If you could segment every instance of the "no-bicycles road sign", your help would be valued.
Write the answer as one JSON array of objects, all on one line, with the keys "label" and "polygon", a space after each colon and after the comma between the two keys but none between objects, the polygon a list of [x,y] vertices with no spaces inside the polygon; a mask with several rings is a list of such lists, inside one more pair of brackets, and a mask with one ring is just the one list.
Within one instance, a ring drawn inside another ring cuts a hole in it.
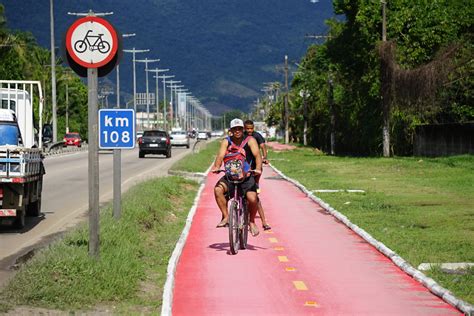
[{"label": "no-bicycles road sign", "polygon": [[89,16],[79,19],[73,23],[66,33],[66,49],[73,60],[78,64],[87,68],[98,68],[107,64],[113,59],[117,52],[119,46],[117,33],[109,22],[102,18],[94,16]]}]

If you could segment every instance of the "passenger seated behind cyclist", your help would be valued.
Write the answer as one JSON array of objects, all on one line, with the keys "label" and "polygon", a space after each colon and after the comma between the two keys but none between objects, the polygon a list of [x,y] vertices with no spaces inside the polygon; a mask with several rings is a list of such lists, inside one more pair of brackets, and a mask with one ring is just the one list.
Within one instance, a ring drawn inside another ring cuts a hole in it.
[{"label": "passenger seated behind cyclist", "polygon": [[[244,142],[244,125],[242,120],[238,119],[233,119],[230,124],[230,128],[232,135],[223,140],[220,147],[211,172],[218,173],[223,162],[224,157],[233,143],[238,146]],[[248,174],[244,181],[241,183],[241,187],[247,199],[250,217],[250,231],[253,236],[257,236],[259,232],[255,223],[255,219],[257,211],[257,203],[256,182],[253,174]],[[227,199],[226,194],[235,187],[223,176],[218,181],[214,189],[215,198],[222,215],[222,220],[216,227],[224,227],[228,226],[228,218]],[[255,175],[261,174],[262,170],[262,160],[260,154],[258,145],[256,141],[253,137],[249,137],[244,147],[246,159],[250,166],[255,159]]]},{"label": "passenger seated behind cyclist", "polygon": [[[262,161],[264,164],[268,164],[267,155],[267,151],[264,137],[259,133],[254,131],[254,124],[252,120],[246,120],[244,123],[244,136],[252,136],[256,140],[260,150],[262,151]],[[272,228],[268,224],[266,220],[265,213],[262,205],[260,199],[258,199],[258,213],[262,222],[262,226],[264,230],[269,230]],[[257,193],[261,193],[259,191],[260,187],[259,186],[259,182],[261,175],[255,175],[255,179],[257,187]],[[253,164],[251,168],[256,168]]]}]

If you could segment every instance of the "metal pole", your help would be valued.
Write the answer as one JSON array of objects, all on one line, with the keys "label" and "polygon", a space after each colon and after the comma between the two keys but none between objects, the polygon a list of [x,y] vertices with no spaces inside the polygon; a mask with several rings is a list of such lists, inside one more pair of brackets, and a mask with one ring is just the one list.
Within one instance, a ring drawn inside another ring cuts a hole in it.
[{"label": "metal pole", "polygon": [[135,63],[136,59],[135,55],[136,53],[149,52],[149,50],[148,49],[142,50],[138,50],[134,48],[131,50],[123,50],[123,52],[132,53],[133,63],[133,102],[135,115],[137,115],[136,95],[136,65]]},{"label": "metal pole", "polygon": [[56,88],[56,84],[55,61],[56,63],[55,56],[55,49],[54,26],[54,10],[53,6],[54,4],[54,0],[50,0],[50,21],[51,43],[51,69],[52,99],[52,103],[53,137],[53,142],[57,142],[57,121]]},{"label": "metal pole", "polygon": [[285,90],[286,88],[285,104],[285,144],[288,144],[289,142],[289,131],[288,104],[288,99],[289,95],[288,90],[288,57],[289,56],[285,55]]},{"label": "metal pole", "polygon": [[[117,90],[116,107],[119,108],[120,108],[120,80],[119,67],[119,63],[116,68],[117,84],[116,88]],[[122,34],[122,36],[123,38],[135,36],[135,33],[130,33],[132,34]]]},{"label": "metal pole", "polygon": [[160,113],[159,108],[159,85],[158,78],[156,78],[156,102],[156,126],[158,129],[158,125],[159,113]]},{"label": "metal pole", "polygon": [[120,80],[119,69],[119,65],[117,65],[116,70],[116,82],[117,80],[116,89],[116,108],[120,108]]},{"label": "metal pole", "polygon": [[164,109],[163,107],[164,122],[165,130],[168,130],[167,113],[167,109],[166,111],[167,106],[166,97],[166,77],[164,77],[163,80],[163,93]]},{"label": "metal pole", "polygon": [[68,109],[69,105],[68,90],[68,83],[66,80],[66,133],[69,133],[68,120]]},{"label": "metal pole", "polygon": [[[383,157],[390,157],[390,100],[388,100],[388,93],[386,93],[386,88],[389,84],[387,81],[386,70],[382,65],[381,73],[382,73],[381,79],[382,89],[381,88],[382,93],[382,97],[383,121]],[[382,5],[382,41],[386,42],[387,38],[386,31],[386,1],[381,1]]]},{"label": "metal pole", "polygon": [[88,173],[89,195],[89,255],[98,258],[99,256],[99,168],[98,145],[98,70],[95,68],[88,68],[88,140],[89,144],[88,151]]},{"label": "metal pole", "polygon": [[120,219],[121,215],[121,149],[114,149],[113,152],[113,194],[114,198],[113,207],[113,215],[116,220]]},{"label": "metal pole", "polygon": [[157,62],[161,60],[159,59],[155,59],[153,60],[146,58],[143,60],[135,60],[138,62],[143,62],[145,63],[146,83],[146,99],[147,119],[147,127],[150,128],[150,111],[149,113],[150,107],[149,91],[148,76],[148,63],[151,62]]}]

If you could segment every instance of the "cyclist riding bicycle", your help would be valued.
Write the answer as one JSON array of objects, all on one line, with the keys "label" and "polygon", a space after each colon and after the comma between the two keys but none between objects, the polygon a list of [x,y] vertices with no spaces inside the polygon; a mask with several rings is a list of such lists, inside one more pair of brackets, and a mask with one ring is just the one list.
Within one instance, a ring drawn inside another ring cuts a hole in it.
[{"label": "cyclist riding bicycle", "polygon": [[[267,150],[265,144],[265,138],[259,133],[254,131],[254,124],[252,120],[246,120],[244,123],[244,136],[250,136],[254,137],[262,153],[262,162],[268,165],[267,154]],[[258,199],[258,213],[262,222],[262,226],[264,230],[270,230],[271,228],[267,223],[263,207],[261,203],[260,199]],[[257,187],[257,193],[260,193],[259,181],[262,174],[255,176],[255,179]],[[254,169],[255,167],[254,165],[250,168]]]},{"label": "cyclist riding bicycle", "polygon": [[[245,159],[249,165],[252,165],[252,161],[255,160],[255,169],[253,172],[256,176],[262,173],[262,160],[260,154],[258,145],[256,141],[253,137],[244,138],[244,125],[242,120],[236,118],[231,121],[230,126],[231,136],[226,137],[222,142],[213,166],[211,172],[216,173],[220,172],[220,168],[225,157],[229,150],[233,146],[239,146],[244,144],[243,148],[245,152]],[[249,172],[246,176],[245,180],[240,184],[244,195],[245,194],[248,205],[250,217],[250,231],[253,237],[259,234],[258,226],[254,223],[257,211],[257,203],[256,182],[253,174]],[[222,220],[217,226],[218,228],[228,226],[228,220],[227,197],[228,192],[233,190],[234,184],[229,182],[224,175],[223,177],[219,179],[214,188],[215,198],[222,215]]]}]

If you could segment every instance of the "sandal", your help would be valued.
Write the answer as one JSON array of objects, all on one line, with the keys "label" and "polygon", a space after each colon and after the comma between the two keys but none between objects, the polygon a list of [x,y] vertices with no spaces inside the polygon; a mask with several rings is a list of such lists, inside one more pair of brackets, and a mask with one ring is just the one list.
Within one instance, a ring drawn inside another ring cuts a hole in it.
[{"label": "sandal", "polygon": [[272,227],[267,224],[263,225],[262,226],[265,231],[267,230],[270,230],[271,228]]},{"label": "sandal", "polygon": [[259,231],[256,224],[254,223],[250,223],[249,226],[250,232],[253,237],[256,237],[259,233]]},{"label": "sandal", "polygon": [[228,221],[227,219],[222,219],[220,223],[216,226],[216,228],[220,228],[227,227],[229,226]]}]

